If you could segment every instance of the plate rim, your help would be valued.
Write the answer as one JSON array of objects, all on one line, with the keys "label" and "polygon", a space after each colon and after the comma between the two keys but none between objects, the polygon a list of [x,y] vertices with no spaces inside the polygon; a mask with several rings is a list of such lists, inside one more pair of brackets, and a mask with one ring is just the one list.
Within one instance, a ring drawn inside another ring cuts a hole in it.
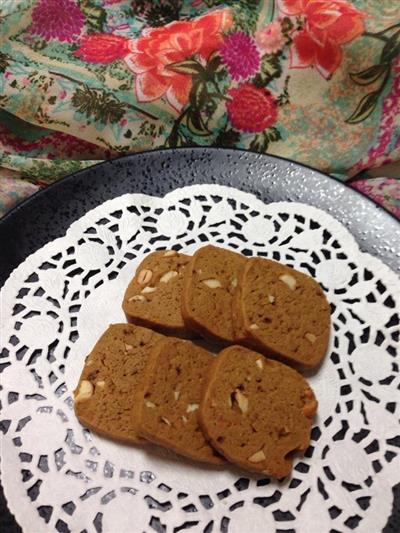
[{"label": "plate rim", "polygon": [[254,155],[282,161],[310,170],[325,178],[332,179],[337,183],[350,191],[359,197],[363,198],[374,205],[400,224],[400,222],[394,214],[365,193],[347,185],[348,184],[335,176],[324,172],[307,164],[298,162],[292,159],[266,153],[262,153],[244,149],[206,146],[206,147],[195,146],[193,147],[158,148],[129,153],[115,158],[103,160],[95,164],[64,176],[45,187],[35,192],[14,206],[0,218],[0,226],[19,211],[24,209],[26,205],[30,204],[47,193],[50,189],[53,190],[59,186],[63,186],[65,182],[75,179],[89,170],[96,170],[96,168],[110,164],[114,164],[129,158],[146,155],[145,154],[175,151],[214,151],[235,152]]}]

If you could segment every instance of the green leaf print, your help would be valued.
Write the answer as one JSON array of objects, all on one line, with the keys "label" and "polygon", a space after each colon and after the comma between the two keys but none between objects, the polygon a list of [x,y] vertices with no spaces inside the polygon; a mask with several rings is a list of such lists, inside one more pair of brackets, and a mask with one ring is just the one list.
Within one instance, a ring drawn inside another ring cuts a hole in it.
[{"label": "green leaf print", "polygon": [[386,71],[388,69],[388,65],[384,64],[380,64],[378,65],[374,65],[360,72],[356,73],[349,73],[350,77],[356,84],[361,85],[368,85],[373,83],[379,79]]},{"label": "green leaf print", "polygon": [[259,152],[266,152],[270,143],[280,140],[282,138],[279,130],[275,127],[271,127],[260,133],[256,135],[250,144],[249,149]]},{"label": "green leaf print", "polygon": [[104,9],[91,0],[79,0],[79,6],[86,18],[86,23],[89,28],[93,31],[99,32],[103,31],[103,27],[106,22],[106,13]]},{"label": "green leaf print", "polygon": [[6,69],[9,65],[9,62],[10,58],[7,54],[0,51],[0,73],[4,73]]},{"label": "green leaf print", "polygon": [[204,72],[204,67],[200,63],[195,60],[188,59],[180,62],[172,63],[167,66],[167,69],[178,73],[185,74],[194,75],[199,74]]},{"label": "green leaf print", "polygon": [[395,59],[400,53],[400,29],[394,34],[392,35],[385,45],[382,51],[381,57],[381,61],[388,63]]},{"label": "green leaf print", "polygon": [[232,128],[229,129],[223,130],[222,129],[219,133],[214,143],[213,142],[214,146],[229,148],[235,147],[240,140],[240,133]]},{"label": "green leaf print", "polygon": [[362,98],[357,107],[353,113],[346,121],[347,123],[352,124],[357,124],[363,121],[371,115],[375,108],[380,95],[381,90],[377,90],[369,93]]},{"label": "green leaf print", "polygon": [[126,108],[124,104],[118,100],[111,94],[102,89],[92,89],[85,85],[81,88],[77,88],[74,93],[72,99],[72,104],[80,112],[86,115],[87,118],[92,118],[104,124],[119,122],[123,117],[126,111]]},{"label": "green leaf print", "polygon": [[274,78],[278,78],[282,73],[282,69],[280,59],[281,54],[280,53],[276,54],[267,54],[262,57],[260,71],[254,78],[254,83],[259,87],[266,87]]}]

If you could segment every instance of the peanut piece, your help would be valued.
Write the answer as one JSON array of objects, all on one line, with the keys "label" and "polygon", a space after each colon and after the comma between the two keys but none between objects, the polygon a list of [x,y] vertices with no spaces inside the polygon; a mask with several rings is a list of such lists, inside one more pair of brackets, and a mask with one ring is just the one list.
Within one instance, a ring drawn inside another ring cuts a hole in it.
[{"label": "peanut piece", "polygon": [[103,389],[105,386],[105,381],[103,380],[99,380],[101,381],[97,381],[95,385],[96,389],[99,388],[99,389]]},{"label": "peanut piece", "polygon": [[267,458],[266,457],[263,450],[259,450],[259,451],[255,453],[247,459],[249,460],[247,461],[254,463],[258,463],[263,461]]},{"label": "peanut piece", "polygon": [[231,286],[235,288],[237,287],[238,283],[238,282],[237,278],[233,278],[231,282]]},{"label": "peanut piece", "polygon": [[166,425],[171,426],[171,422],[165,417],[161,417],[161,421],[165,423]]},{"label": "peanut piece", "polygon": [[238,405],[240,410],[245,414],[248,410],[248,399],[240,390],[236,389],[235,394],[235,399]]},{"label": "peanut piece", "polygon": [[304,336],[310,343],[314,344],[316,342],[317,338],[314,334],[310,333],[306,333]]},{"label": "peanut piece", "polygon": [[199,404],[188,404],[186,412],[189,413],[193,412],[197,410],[198,410],[199,406]]},{"label": "peanut piece", "polygon": [[257,359],[256,361],[256,365],[261,369],[263,369],[263,361],[261,359]]},{"label": "peanut piece", "polygon": [[151,408],[156,408],[156,405],[152,402],[148,400],[145,400],[145,403],[146,407]]},{"label": "peanut piece", "polygon": [[160,282],[165,283],[169,282],[172,279],[177,276],[178,276],[178,272],[176,271],[170,271],[166,273],[160,278]]},{"label": "peanut piece", "polygon": [[222,287],[222,285],[220,281],[216,279],[206,279],[208,280],[203,280],[203,284],[212,289],[214,289]]},{"label": "peanut piece", "polygon": [[174,397],[177,402],[178,400],[180,395],[180,391],[174,391]]},{"label": "peanut piece", "polygon": [[188,421],[187,417],[183,415],[181,416],[183,417],[181,417],[184,423],[186,424]]},{"label": "peanut piece", "polygon": [[268,295],[268,300],[272,305],[275,301],[275,297],[272,295]]},{"label": "peanut piece", "polygon": [[153,274],[151,270],[147,269],[142,269],[139,273],[137,278],[137,282],[140,284],[144,284],[149,283],[152,278],[152,276]]},{"label": "peanut piece", "polygon": [[91,397],[93,393],[93,386],[91,382],[86,380],[83,380],[80,385],[78,392],[75,397],[75,402],[85,401]]},{"label": "peanut piece", "polygon": [[259,326],[255,323],[254,323],[250,325],[250,330],[256,330],[260,329]]},{"label": "peanut piece", "polygon": [[164,257],[172,257],[177,255],[177,252],[174,250],[169,250],[164,253]]},{"label": "peanut piece", "polygon": [[127,352],[132,350],[133,348],[133,346],[129,344],[125,343],[124,344],[125,351],[127,351]]},{"label": "peanut piece", "polygon": [[152,293],[156,291],[156,288],[155,287],[147,286],[142,289],[141,293],[144,294]]},{"label": "peanut piece", "polygon": [[131,297],[128,300],[128,302],[135,301],[145,301],[145,297],[141,295],[135,295]]},{"label": "peanut piece", "polygon": [[280,280],[287,285],[290,289],[294,291],[296,288],[297,284],[296,280],[293,276],[288,274],[284,274],[279,277],[279,281]]}]

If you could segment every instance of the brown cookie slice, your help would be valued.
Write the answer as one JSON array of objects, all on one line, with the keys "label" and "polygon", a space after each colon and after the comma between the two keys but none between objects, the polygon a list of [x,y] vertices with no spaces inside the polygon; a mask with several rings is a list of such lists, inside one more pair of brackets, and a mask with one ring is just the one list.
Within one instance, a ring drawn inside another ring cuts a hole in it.
[{"label": "brown cookie slice", "polygon": [[189,458],[209,463],[220,464],[224,461],[207,442],[198,422],[198,413],[205,377],[214,358],[210,353],[188,341],[181,340],[174,338],[165,338],[153,351],[147,370],[148,379],[144,397],[140,428],[140,434],[147,439],[161,445]]},{"label": "brown cookie slice", "polygon": [[190,336],[182,318],[181,307],[183,284],[183,273],[190,257],[172,250],[164,250],[151,253],[142,261],[137,270],[125,293],[123,301],[123,308],[128,322],[154,329],[162,333],[180,336]]},{"label": "brown cookie slice", "polygon": [[87,358],[77,387],[74,392],[75,404],[75,412],[80,422],[85,426],[102,435],[128,443],[142,442],[137,431],[144,391],[144,371],[151,351],[163,336],[148,329],[128,324],[112,324],[100,338]]},{"label": "brown cookie slice", "polygon": [[279,362],[267,359],[257,353],[240,346],[234,346],[224,349],[213,363],[200,408],[200,423],[211,444],[230,461],[246,469],[264,473],[281,479],[291,472],[294,450],[304,451],[309,445],[312,419],[317,409],[317,402],[313,392],[303,377],[295,370]]},{"label": "brown cookie slice", "polygon": [[330,306],[320,285],[312,278],[278,262],[260,258],[251,258],[247,263],[241,274],[233,306],[236,340],[269,356],[302,368],[313,368],[319,365],[326,353],[330,332]]},{"label": "brown cookie slice", "polygon": [[207,339],[230,343],[234,341],[234,332],[232,320],[232,306],[233,296],[237,286],[239,275],[246,262],[246,258],[237,253],[210,245],[208,245],[198,250],[194,255],[185,270],[182,306],[182,313],[184,320],[188,327]]}]

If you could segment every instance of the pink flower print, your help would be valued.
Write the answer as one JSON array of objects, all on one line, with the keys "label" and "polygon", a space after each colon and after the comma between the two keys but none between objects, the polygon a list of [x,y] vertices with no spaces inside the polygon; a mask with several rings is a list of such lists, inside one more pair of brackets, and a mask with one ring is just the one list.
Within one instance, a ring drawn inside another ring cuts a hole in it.
[{"label": "pink flower print", "polygon": [[279,21],[275,21],[257,31],[255,35],[255,39],[261,51],[268,54],[272,54],[277,52],[282,49],[285,43],[284,34],[283,36],[281,25]]},{"label": "pink flower print", "polygon": [[124,118],[125,119],[121,119],[121,121],[119,123],[120,126],[123,127],[127,125],[128,124],[128,120]]},{"label": "pink flower print", "polygon": [[67,91],[66,90],[62,90],[59,95],[59,97],[62,101],[63,100],[65,99],[67,95]]},{"label": "pink flower print", "polygon": [[66,42],[73,42],[80,34],[85,22],[85,17],[74,0],[39,0],[32,11],[32,21],[31,32],[42,37],[47,40],[55,39]]},{"label": "pink flower print", "polygon": [[253,38],[244,32],[240,31],[237,31],[230,34],[225,38],[223,43],[219,50],[223,63],[227,66],[229,73],[234,80],[245,80],[256,74],[260,66],[260,54]]}]

